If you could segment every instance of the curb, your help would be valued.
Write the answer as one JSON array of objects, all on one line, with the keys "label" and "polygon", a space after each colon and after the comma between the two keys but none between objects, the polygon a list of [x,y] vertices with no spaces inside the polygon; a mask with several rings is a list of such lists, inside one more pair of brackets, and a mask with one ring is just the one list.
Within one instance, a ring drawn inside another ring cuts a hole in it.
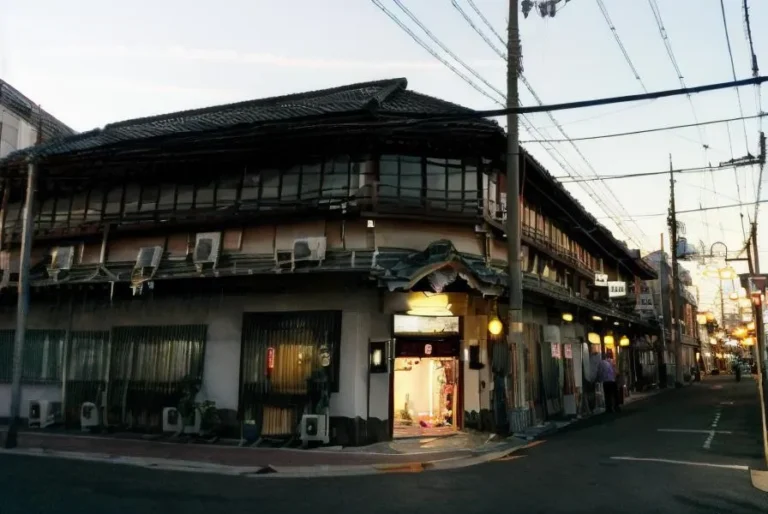
[{"label": "curb", "polygon": [[431,461],[388,464],[293,466],[259,466],[255,467],[233,466],[196,461],[122,456],[100,453],[56,451],[37,448],[23,449],[0,450],[0,454],[47,458],[53,458],[110,464],[125,465],[155,470],[213,474],[254,478],[308,478],[354,476],[394,473],[417,473],[426,471],[458,469],[477,465],[506,457],[528,445],[521,444],[514,447],[466,457],[455,457]]}]

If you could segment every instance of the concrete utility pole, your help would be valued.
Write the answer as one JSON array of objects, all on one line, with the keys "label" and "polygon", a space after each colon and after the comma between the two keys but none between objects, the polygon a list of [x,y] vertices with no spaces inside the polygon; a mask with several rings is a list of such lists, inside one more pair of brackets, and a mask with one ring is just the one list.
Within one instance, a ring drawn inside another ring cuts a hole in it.
[{"label": "concrete utility pole", "polygon": [[[515,410],[510,419],[510,429],[517,432],[528,425],[528,413],[526,408],[523,336],[523,302],[521,256],[520,193],[520,162],[518,121],[516,113],[508,113],[507,118],[507,128],[508,134],[506,164],[507,221],[506,226],[508,246],[509,305],[508,322],[508,343],[511,352],[515,352],[515,367],[511,374],[515,381],[507,380],[508,399],[514,398]],[[520,9],[519,0],[510,0],[507,49],[508,53],[507,80],[507,107],[511,109],[518,107],[518,77],[520,65],[520,47],[518,18]]]},{"label": "concrete utility pole", "polygon": [[675,353],[675,388],[683,387],[682,346],[682,334],[679,313],[680,283],[678,273],[677,246],[678,239],[677,234],[677,226],[675,200],[675,185],[674,174],[671,154],[670,157],[670,203],[668,220],[668,224],[670,231],[670,249],[672,257],[672,267],[671,278],[673,287],[672,296],[671,320],[673,328],[673,334]]},{"label": "concrete utility pole", "polygon": [[33,161],[28,164],[27,187],[23,218],[19,281],[18,285],[17,316],[13,356],[13,367],[11,391],[10,420],[5,442],[5,448],[15,448],[17,444],[17,436],[20,423],[22,366],[28,312],[29,308],[29,287],[30,259],[34,221],[33,208],[37,178],[37,164]]}]

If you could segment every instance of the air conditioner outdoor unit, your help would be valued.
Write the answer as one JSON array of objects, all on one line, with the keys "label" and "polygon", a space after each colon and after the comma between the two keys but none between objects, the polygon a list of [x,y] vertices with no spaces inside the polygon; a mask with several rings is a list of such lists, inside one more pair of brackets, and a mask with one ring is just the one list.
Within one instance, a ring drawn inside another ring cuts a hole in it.
[{"label": "air conditioner outdoor unit", "polygon": [[51,253],[51,261],[50,265],[47,269],[48,274],[50,277],[55,279],[61,270],[70,270],[73,264],[75,252],[75,248],[72,246],[61,246],[53,249]]},{"label": "air conditioner outdoor unit", "polygon": [[308,238],[297,239],[294,241],[293,256],[294,261],[321,261],[325,259],[327,242],[326,237],[310,237]]},{"label": "air conditioner outdoor unit", "polygon": [[196,243],[193,255],[193,260],[198,270],[201,271],[205,268],[215,268],[217,264],[220,252],[221,232],[210,232],[208,233],[198,233],[196,236]]},{"label": "air conditioner outdoor unit", "polygon": [[34,427],[45,428],[61,422],[62,414],[62,403],[59,401],[37,400],[30,400],[29,407],[28,423],[30,427]]},{"label": "air conditioner outdoor unit", "polygon": [[300,439],[305,445],[310,442],[320,442],[324,444],[329,444],[329,426],[327,414],[304,414],[301,419],[300,428]]},{"label": "air conditioner outdoor unit", "polygon": [[100,412],[98,406],[92,402],[85,402],[81,406],[80,417],[81,430],[85,432],[93,428],[100,426]]},{"label": "air conditioner outdoor unit", "polygon": [[163,246],[152,246],[150,247],[143,247],[139,250],[134,268],[137,269],[158,268],[163,255]]},{"label": "air conditioner outdoor unit", "polygon": [[200,411],[196,409],[193,424],[183,426],[183,419],[177,408],[173,407],[166,407],[163,409],[162,422],[162,426],[163,432],[179,433],[186,434],[200,434],[202,418]]}]

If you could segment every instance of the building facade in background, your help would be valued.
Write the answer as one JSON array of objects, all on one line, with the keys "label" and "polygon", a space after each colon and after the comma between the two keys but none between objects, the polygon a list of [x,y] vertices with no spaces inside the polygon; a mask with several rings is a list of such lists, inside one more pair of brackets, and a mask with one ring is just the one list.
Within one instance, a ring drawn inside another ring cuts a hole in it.
[{"label": "building facade in background", "polygon": [[74,134],[73,130],[43,110],[20,92],[2,80],[0,80],[0,160],[13,152],[50,139]]},{"label": "building facade in background", "polygon": [[[188,378],[201,380],[200,398],[216,402],[226,432],[239,435],[245,426],[262,438],[291,438],[304,412],[329,413],[331,440],[337,444],[362,444],[409,435],[439,435],[466,427],[495,431],[505,425],[520,371],[524,373],[529,424],[578,414],[600,406],[592,381],[601,352],[611,350],[629,381],[635,372],[632,347],[656,343],[659,325],[636,314],[631,284],[655,278],[654,270],[603,227],[528,153],[521,154],[525,341],[522,364],[506,343],[506,260],[505,133],[495,122],[475,117],[469,109],[408,90],[405,79],[392,79],[121,122],[9,155],[0,165],[0,177],[12,200],[2,216],[4,258],[0,344],[0,381],[8,384],[19,264],[20,218],[28,159],[35,162],[40,175],[35,215],[31,307],[24,365],[23,413],[30,399],[63,399],[67,424],[77,424],[79,405],[105,395],[106,423],[127,429],[159,431],[163,407],[176,406]],[[8,414],[8,387],[0,388],[0,416]]]}]

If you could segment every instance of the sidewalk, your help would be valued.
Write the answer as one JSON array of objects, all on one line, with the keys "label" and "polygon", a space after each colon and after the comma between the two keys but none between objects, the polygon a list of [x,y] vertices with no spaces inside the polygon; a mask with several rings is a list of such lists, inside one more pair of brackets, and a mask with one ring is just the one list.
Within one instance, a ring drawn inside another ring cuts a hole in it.
[{"label": "sidewalk", "polygon": [[95,461],[172,470],[207,472],[231,475],[257,475],[291,477],[353,475],[395,472],[422,471],[426,469],[449,469],[468,466],[504,457],[525,445],[525,441],[514,438],[488,441],[489,435],[483,435],[483,444],[477,445],[478,435],[461,434],[437,440],[427,438],[417,440],[399,441],[359,448],[306,450],[277,448],[243,448],[235,446],[159,441],[59,433],[23,431],[19,433],[18,446],[15,450],[1,450],[0,454],[5,453]]},{"label": "sidewalk", "polygon": [[[0,454],[14,454],[43,457],[52,457],[120,464],[158,469],[246,476],[307,477],[358,475],[398,472],[417,472],[429,469],[456,469],[502,458],[526,447],[530,441],[599,416],[601,411],[590,416],[562,422],[550,422],[509,438],[502,438],[484,433],[468,431],[445,437],[402,439],[361,447],[335,447],[306,450],[301,449],[240,447],[232,444],[208,444],[188,443],[170,440],[150,440],[133,437],[87,435],[76,432],[50,432],[25,430],[19,433],[18,448],[11,450],[0,450]],[[636,393],[625,399],[625,405],[647,399],[665,391],[657,390],[644,393]],[[4,439],[4,427],[0,432]]]}]

